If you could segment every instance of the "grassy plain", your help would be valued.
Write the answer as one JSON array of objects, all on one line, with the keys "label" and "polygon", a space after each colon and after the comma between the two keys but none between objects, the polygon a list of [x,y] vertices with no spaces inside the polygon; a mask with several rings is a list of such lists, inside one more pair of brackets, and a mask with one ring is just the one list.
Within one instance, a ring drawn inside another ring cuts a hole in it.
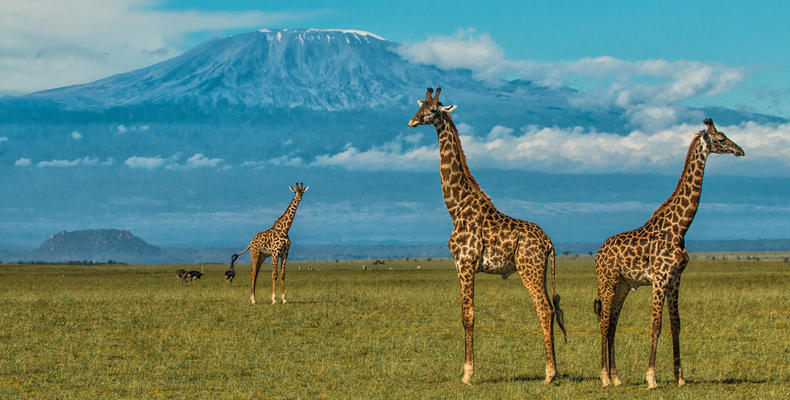
[{"label": "grassy plain", "polygon": [[471,388],[460,384],[463,349],[458,286],[453,266],[449,260],[392,260],[364,272],[360,266],[371,261],[290,262],[286,280],[289,304],[268,305],[270,280],[267,272],[258,279],[258,305],[250,307],[248,266],[241,265],[236,281],[228,286],[222,277],[225,266],[207,264],[204,278],[191,284],[181,284],[174,275],[178,266],[60,266],[0,265],[0,398],[83,399],[129,398],[398,399],[616,398],[747,399],[790,398],[790,263],[779,261],[745,261],[745,257],[711,260],[704,254],[693,258],[682,279],[680,306],[682,322],[681,345],[687,386],[679,388],[673,384],[670,334],[666,315],[657,358],[658,391],[647,392],[644,378],[649,348],[649,288],[632,292],[625,304],[618,331],[618,365],[623,387],[602,389],[599,380],[600,332],[591,306],[596,293],[592,256],[558,257],[557,281],[568,328],[568,342],[556,341],[559,376],[549,388],[542,385],[544,366],[540,333],[531,300],[516,275],[504,281],[498,276],[478,274],[476,289],[476,371]]}]

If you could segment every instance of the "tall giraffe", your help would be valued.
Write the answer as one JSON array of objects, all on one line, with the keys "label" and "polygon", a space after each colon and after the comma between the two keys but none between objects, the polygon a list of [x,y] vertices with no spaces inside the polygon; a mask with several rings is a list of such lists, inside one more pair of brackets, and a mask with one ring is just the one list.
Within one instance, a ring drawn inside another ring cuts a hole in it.
[{"label": "tall giraffe", "polygon": [[272,266],[272,304],[276,304],[276,284],[278,273],[278,258],[280,263],[281,302],[287,304],[284,285],[286,265],[289,250],[291,243],[288,233],[294,219],[297,208],[304,194],[310,187],[298,182],[294,187],[288,186],[294,195],[290,203],[283,214],[275,221],[271,228],[255,235],[245,250],[238,254],[233,254],[230,269],[234,271],[234,264],[238,257],[249,250],[251,259],[251,303],[256,305],[255,293],[256,279],[261,266],[267,257],[271,256]]},{"label": "tall giraffe", "polygon": [[[469,385],[474,372],[473,349],[474,309],[474,273],[479,272],[499,274],[505,276],[517,270],[533,301],[542,330],[546,361],[544,385],[550,383],[556,374],[553,326],[555,312],[560,327],[565,335],[562,313],[559,307],[560,297],[556,294],[554,265],[555,257],[553,243],[538,225],[504,215],[495,208],[491,200],[474,179],[468,168],[457,130],[449,113],[455,109],[456,105],[443,106],[438,100],[441,89],[437,88],[435,97],[431,97],[434,89],[428,87],[425,101],[418,100],[420,108],[409,122],[409,126],[432,125],[436,128],[439,144],[441,185],[444,199],[453,223],[453,230],[447,245],[455,262],[461,290],[462,319],[465,335],[465,355],[462,382]],[[553,289],[553,308],[546,290],[546,271],[550,263]]]},{"label": "tall giraffe", "polygon": [[[651,345],[647,375],[648,389],[656,389],[655,372],[655,352],[661,329],[662,308],[666,299],[670,317],[673,346],[674,374],[679,386],[685,384],[682,373],[679,343],[680,321],[678,310],[678,294],[681,275],[689,260],[684,243],[684,236],[692,222],[699,204],[706,161],[710,153],[744,155],[744,151],[721,132],[717,130],[709,117],[703,121],[707,128],[694,135],[689,147],[683,171],[674,192],[653,214],[651,218],[640,228],[612,236],[602,245],[596,256],[596,274],[598,286],[598,297],[594,304],[601,328],[601,380],[604,387],[621,384],[616,372],[614,340],[618,317],[628,292],[640,286],[652,285],[652,302]],[[607,350],[609,363],[607,370]]]}]

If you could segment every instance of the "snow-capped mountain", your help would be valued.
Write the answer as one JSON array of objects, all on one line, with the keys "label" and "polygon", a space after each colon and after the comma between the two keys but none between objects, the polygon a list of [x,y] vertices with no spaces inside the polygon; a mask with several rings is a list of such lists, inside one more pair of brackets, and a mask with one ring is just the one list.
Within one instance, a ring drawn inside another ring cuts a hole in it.
[{"label": "snow-capped mountain", "polygon": [[[61,110],[149,118],[153,115],[164,114],[171,120],[175,115],[191,120],[196,113],[219,115],[223,112],[253,114],[275,110],[346,111],[377,108],[379,114],[393,107],[412,110],[415,99],[424,96],[425,87],[444,87],[448,101],[460,103],[466,116],[505,120],[516,119],[530,124],[568,126],[596,126],[600,129],[618,127],[624,123],[621,114],[613,110],[573,112],[567,98],[575,92],[567,88],[551,89],[534,85],[526,81],[485,82],[475,79],[471,70],[441,70],[433,66],[408,62],[396,52],[398,44],[367,32],[346,30],[289,29],[257,31],[209,40],[178,56],[155,65],[88,83],[43,91],[5,101],[6,105],[13,106],[14,102],[32,108],[48,105]],[[0,118],[14,118],[19,112],[9,112]],[[91,117],[81,113],[82,120]]]},{"label": "snow-capped mountain", "polygon": [[[368,32],[348,30],[290,29],[262,30],[209,40],[176,57],[154,65],[89,83],[42,91],[17,98],[0,100],[8,113],[0,112],[0,122],[18,117],[17,107],[32,109],[54,106],[55,110],[97,113],[114,118],[145,119],[165,115],[170,122],[175,118],[192,119],[198,114],[227,119],[225,113],[244,114],[230,119],[279,110],[327,111],[331,112],[376,109],[379,114],[392,107],[411,110],[414,100],[424,95],[424,88],[442,86],[445,90],[445,99],[461,105],[461,112],[468,120],[482,119],[512,126],[579,126],[614,132],[626,132],[628,123],[620,108],[581,109],[568,100],[577,92],[569,88],[546,88],[522,80],[487,82],[476,79],[470,70],[441,70],[436,67],[407,61],[397,53],[398,44]],[[761,120],[768,117],[729,111],[725,113],[737,119]],[[696,122],[704,113],[687,112],[688,119]],[[87,114],[80,114],[82,120],[92,118]]]},{"label": "snow-capped mountain", "polygon": [[[89,83],[35,93],[29,97],[53,100],[73,109],[103,109],[127,105],[181,103],[196,103],[205,108],[227,105],[234,106],[277,108],[303,108],[329,111],[387,104],[403,97],[414,82],[437,81],[442,77],[442,71],[408,63],[391,51],[394,43],[367,32],[334,30],[283,30],[263,30],[210,40],[174,58],[148,67]],[[459,82],[469,77],[463,73],[454,73],[451,79]]]}]

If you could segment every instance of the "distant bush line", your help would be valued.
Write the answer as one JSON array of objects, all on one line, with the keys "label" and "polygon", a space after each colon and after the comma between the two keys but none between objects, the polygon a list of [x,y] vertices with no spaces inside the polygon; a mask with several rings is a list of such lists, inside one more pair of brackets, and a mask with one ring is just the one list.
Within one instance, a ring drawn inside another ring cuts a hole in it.
[{"label": "distant bush line", "polygon": [[[112,260],[108,260],[105,262],[89,260],[73,260],[71,261],[57,261],[53,262],[45,261],[22,261],[10,262],[7,264],[19,264],[48,265],[78,265],[87,266],[110,265],[126,265],[126,263],[116,261]],[[0,260],[0,264],[3,264],[4,262]]]}]

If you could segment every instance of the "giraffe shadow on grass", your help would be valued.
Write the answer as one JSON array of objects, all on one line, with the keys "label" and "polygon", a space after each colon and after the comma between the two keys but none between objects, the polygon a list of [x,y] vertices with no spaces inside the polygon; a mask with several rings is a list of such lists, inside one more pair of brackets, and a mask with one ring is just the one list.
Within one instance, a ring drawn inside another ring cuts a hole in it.
[{"label": "giraffe shadow on grass", "polygon": [[734,385],[747,384],[763,384],[771,382],[767,379],[760,379],[738,378],[723,378],[719,379],[713,379],[687,380],[686,383],[687,385],[704,384],[730,384]]},{"label": "giraffe shadow on grass", "polygon": [[[544,381],[544,377],[537,375],[520,375],[515,377],[503,377],[486,379],[479,381],[482,383],[495,383],[518,382]],[[555,378],[554,382],[560,382],[565,381],[574,382],[595,381],[599,380],[597,376],[584,376],[578,375],[558,374]]]}]

